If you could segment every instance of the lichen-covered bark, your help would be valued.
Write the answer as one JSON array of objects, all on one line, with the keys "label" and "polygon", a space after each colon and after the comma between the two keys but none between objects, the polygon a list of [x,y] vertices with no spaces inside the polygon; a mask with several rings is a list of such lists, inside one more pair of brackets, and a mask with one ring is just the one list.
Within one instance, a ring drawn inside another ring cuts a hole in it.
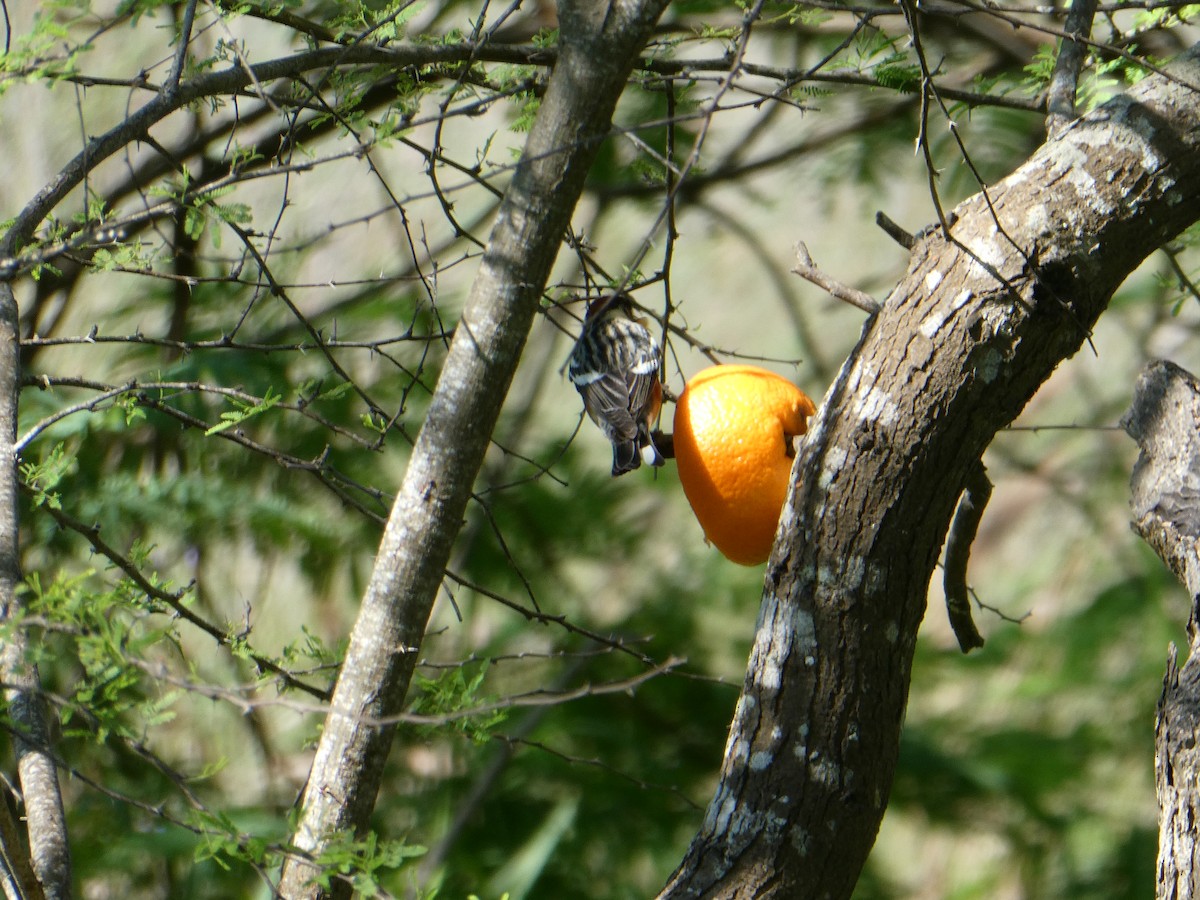
[{"label": "lichen-covered bark", "polygon": [[1168,900],[1195,897],[1200,889],[1200,700],[1200,625],[1197,615],[1200,592],[1200,434],[1200,381],[1171,363],[1156,361],[1147,366],[1139,377],[1133,403],[1122,424],[1142,451],[1133,472],[1131,504],[1135,528],[1184,584],[1191,598],[1187,631],[1189,640],[1188,657],[1180,668],[1174,644],[1170,647],[1162,694],[1157,708],[1155,767],[1160,829],[1157,874],[1157,898]]},{"label": "lichen-covered bark", "polygon": [[1200,48],[1195,48],[1170,69],[1172,77],[1155,76],[1062,131],[1009,177],[957,207],[949,238],[938,228],[914,247],[908,272],[873,319],[822,404],[796,466],[797,482],[787,503],[771,560],[747,676],[728,742],[719,786],[697,837],[661,897],[848,898],[876,836],[892,782],[917,630],[924,613],[927,588],[960,488],[997,430],[1010,422],[1057,365],[1080,347],[1117,287],[1145,256],[1200,216]]},{"label": "lichen-covered bark", "polygon": [[[292,842],[309,855],[366,829],[395,727],[385,720],[401,710],[429,615],[477,472],[534,317],[539,299],[598,145],[609,131],[612,113],[633,64],[667,0],[613,0],[608,4],[560,2],[560,54],[512,183],[504,199],[389,520],[349,644],[303,798],[301,818]],[[316,884],[319,867],[298,856],[285,865],[279,894],[290,899],[349,895],[349,885],[336,880],[328,893]]]}]

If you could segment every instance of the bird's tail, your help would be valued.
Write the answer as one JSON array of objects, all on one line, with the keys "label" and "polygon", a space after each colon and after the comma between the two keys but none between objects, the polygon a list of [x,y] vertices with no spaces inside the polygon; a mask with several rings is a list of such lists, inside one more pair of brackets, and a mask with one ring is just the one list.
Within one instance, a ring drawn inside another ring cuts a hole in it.
[{"label": "bird's tail", "polygon": [[613,455],[612,476],[618,476],[637,469],[642,463],[643,457],[639,450],[639,441],[635,439],[624,441],[613,442]]},{"label": "bird's tail", "polygon": [[612,475],[617,476],[637,469],[643,464],[659,468],[665,463],[665,459],[653,440],[648,426],[642,424],[635,439],[613,443],[613,460]]}]

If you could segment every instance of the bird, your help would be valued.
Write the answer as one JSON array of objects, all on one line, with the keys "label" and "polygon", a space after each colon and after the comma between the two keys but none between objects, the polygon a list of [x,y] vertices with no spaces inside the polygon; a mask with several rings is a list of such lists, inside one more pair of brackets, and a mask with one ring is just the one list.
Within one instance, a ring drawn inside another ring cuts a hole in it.
[{"label": "bird", "polygon": [[643,463],[655,467],[663,465],[664,460],[651,435],[651,428],[661,408],[663,392],[659,376],[660,344],[646,325],[634,318],[632,300],[626,294],[614,294],[591,301],[582,330],[571,355],[568,374],[583,399],[585,411],[613,444],[612,476],[616,477],[636,469]]}]

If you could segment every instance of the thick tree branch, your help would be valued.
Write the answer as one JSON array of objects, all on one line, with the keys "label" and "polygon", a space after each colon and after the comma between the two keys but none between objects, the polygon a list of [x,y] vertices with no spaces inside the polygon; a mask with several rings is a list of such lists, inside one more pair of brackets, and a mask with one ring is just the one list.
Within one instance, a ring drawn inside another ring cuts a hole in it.
[{"label": "thick tree branch", "polygon": [[1131,408],[1122,421],[1123,428],[1137,443],[1141,452],[1133,473],[1131,502],[1135,528],[1185,586],[1193,597],[1200,597],[1200,558],[1196,543],[1200,538],[1200,433],[1195,426],[1200,417],[1200,382],[1176,365],[1163,361],[1154,361],[1145,367],[1138,379]]},{"label": "thick tree branch", "polygon": [[796,478],[768,569],[758,627],[717,790],[697,838],[661,897],[716,897],[848,898],[876,835],[892,783],[918,625],[924,614],[928,585],[959,491],[997,430],[1011,421],[1058,364],[1079,348],[1114,292],[1141,260],[1200,216],[1200,45],[1172,66],[1169,77],[1155,76],[1082,118],[1000,183],[959,205],[950,236],[934,229],[915,245],[907,274],[874,318],[821,405],[795,469]]},{"label": "thick tree branch", "polygon": [[[529,330],[541,294],[597,148],[610,128],[612,113],[631,68],[667,0],[602,4],[560,2],[560,55],[512,183],[504,199],[387,526],[352,635],[303,798],[301,819],[293,841],[300,850],[316,854],[334,837],[365,829],[395,728],[369,723],[399,713],[409,684],[423,634],[477,472]],[[285,867],[279,892],[289,898],[326,896],[313,882],[318,868],[294,859]],[[345,884],[330,893],[345,896]]]},{"label": "thick tree branch", "polygon": [[1157,707],[1155,768],[1160,824],[1156,897],[1163,899],[1192,896],[1200,866],[1200,846],[1195,825],[1200,815],[1200,623],[1197,606],[1200,596],[1200,473],[1200,381],[1170,362],[1156,361],[1146,366],[1138,379],[1133,404],[1121,423],[1142,451],[1133,471],[1131,504],[1135,528],[1185,586],[1191,598],[1187,630],[1189,642],[1187,659],[1180,668],[1175,645],[1170,646],[1162,694]]},{"label": "thick tree branch", "polygon": [[38,900],[43,896],[40,884],[36,879],[27,850],[7,795],[0,795],[0,882],[5,900]]},{"label": "thick tree branch", "polygon": [[[71,865],[64,812],[54,760],[48,751],[50,740],[37,669],[28,659],[27,632],[18,626],[7,629],[0,652],[0,678],[7,686],[5,697],[16,735],[13,741],[23,802],[32,869],[45,897],[55,900],[72,896]],[[17,452],[16,445],[18,394],[20,384],[18,308],[10,283],[0,281],[0,461],[0,586],[0,625],[11,624],[20,612],[21,600],[19,590],[22,578],[19,556]]]}]

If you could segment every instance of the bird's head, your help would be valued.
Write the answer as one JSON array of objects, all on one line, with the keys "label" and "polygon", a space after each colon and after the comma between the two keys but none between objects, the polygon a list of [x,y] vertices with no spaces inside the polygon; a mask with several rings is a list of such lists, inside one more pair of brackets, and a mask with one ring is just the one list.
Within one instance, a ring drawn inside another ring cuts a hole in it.
[{"label": "bird's head", "polygon": [[623,315],[632,319],[634,311],[632,298],[624,292],[619,292],[605,295],[590,301],[588,305],[585,321],[589,323],[597,322],[611,315]]}]

